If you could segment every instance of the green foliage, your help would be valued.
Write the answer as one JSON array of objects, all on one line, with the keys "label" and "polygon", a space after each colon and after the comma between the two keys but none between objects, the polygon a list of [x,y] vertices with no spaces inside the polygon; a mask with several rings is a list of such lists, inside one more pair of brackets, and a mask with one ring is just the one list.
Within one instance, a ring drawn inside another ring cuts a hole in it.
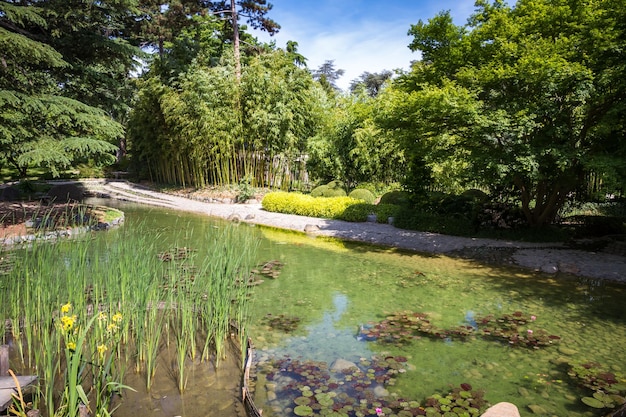
[{"label": "green foliage", "polygon": [[446,216],[405,206],[398,209],[394,218],[394,225],[399,228],[411,230],[417,230],[427,232],[441,233],[450,235],[463,236],[471,236],[475,229],[472,221],[464,217],[458,217]]},{"label": "green foliage", "polygon": [[311,191],[311,197],[337,197],[346,196],[347,194],[341,181],[332,181],[327,184],[319,186],[315,188]]},{"label": "green foliage", "polygon": [[394,226],[395,224],[395,218],[397,214],[401,209],[401,206],[393,204],[388,204],[380,203],[375,206],[375,211],[377,218],[377,223],[384,223],[384,224],[388,223],[390,218],[394,218]]},{"label": "green foliage", "polygon": [[367,221],[369,215],[374,214],[376,206],[368,203],[360,203],[351,205],[345,209],[345,211],[341,214],[340,219],[345,221],[352,222],[363,222]]},{"label": "green foliage", "polygon": [[371,204],[375,201],[375,197],[372,193],[372,192],[366,189],[361,188],[357,188],[350,192],[348,196],[355,199],[362,200],[366,203]]},{"label": "green foliage", "polygon": [[236,198],[237,202],[245,202],[255,197],[255,191],[251,184],[252,180],[250,176],[248,176],[241,179],[238,186],[238,193]]},{"label": "green foliage", "polygon": [[386,193],[382,195],[380,199],[379,204],[389,204],[403,206],[401,205],[406,205],[410,203],[411,196],[408,192],[404,191],[394,190],[396,191],[391,191]]},{"label": "green foliage", "polygon": [[[58,42],[68,37],[73,30],[63,26],[71,21],[70,17],[64,16],[63,24],[59,26],[52,3],[42,2],[39,7],[27,7],[0,0],[0,19],[4,23],[0,29],[0,43],[6,63],[1,68],[0,88],[0,158],[17,170],[20,177],[26,177],[28,168],[34,166],[43,167],[56,177],[62,169],[69,167],[73,163],[92,157],[102,163],[112,163],[116,147],[112,144],[123,135],[123,127],[103,111],[72,98],[71,88],[80,83],[79,79],[68,73],[70,65]],[[97,91],[96,86],[89,84],[90,91]],[[113,61],[113,56],[107,56],[104,60]],[[104,73],[106,68],[100,67],[99,72]],[[58,7],[71,7],[64,3]],[[72,48],[79,50],[74,42]]]},{"label": "green foliage", "polygon": [[135,156],[134,166],[149,168],[152,175],[160,182],[185,185],[202,186],[209,184],[223,185],[236,183],[246,176],[251,176],[253,186],[264,186],[268,180],[273,186],[282,186],[298,179],[306,138],[312,135],[318,123],[319,114],[317,93],[310,76],[304,69],[297,67],[283,51],[275,51],[252,58],[244,68],[240,82],[236,80],[232,59],[224,56],[217,66],[201,65],[197,62],[176,77],[175,83],[166,83],[156,78],[141,80],[138,101],[129,121],[129,135]]},{"label": "green foliage", "polygon": [[409,48],[422,52],[422,61],[414,64],[410,73],[400,78],[380,94],[376,122],[399,141],[409,162],[405,188],[416,191],[433,187],[458,192],[467,185],[514,196],[520,202],[528,224],[541,225],[552,222],[564,202],[576,194],[581,195],[588,174],[611,179],[606,184],[616,184],[615,178],[626,178],[624,136],[626,83],[620,75],[625,69],[619,46],[623,43],[625,27],[617,23],[626,13],[617,2],[557,2],[542,0],[508,6],[501,2],[478,2],[476,11],[465,26],[454,26],[449,12],[441,13],[428,21],[411,26],[410,33],[414,38]]},{"label": "green foliage", "polygon": [[312,177],[324,181],[334,178],[340,179],[350,187],[354,187],[357,183],[368,182],[393,183],[403,176],[404,157],[396,142],[392,138],[374,124],[375,99],[365,96],[338,97],[326,104],[326,114],[322,126],[310,140],[308,146],[309,158],[306,165]]},{"label": "green foliage", "polygon": [[346,196],[342,197],[331,197],[317,198],[307,195],[297,193],[277,192],[273,192],[265,195],[262,201],[262,206],[266,211],[300,215],[321,218],[332,218],[339,219],[347,209],[349,207],[356,204],[363,204],[362,202]]}]

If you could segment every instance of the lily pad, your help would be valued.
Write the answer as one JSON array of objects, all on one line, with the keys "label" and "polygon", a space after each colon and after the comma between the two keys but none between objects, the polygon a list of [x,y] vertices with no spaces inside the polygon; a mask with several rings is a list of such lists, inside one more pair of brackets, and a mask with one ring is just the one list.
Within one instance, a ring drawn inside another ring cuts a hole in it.
[{"label": "lily pad", "polygon": [[591,397],[582,397],[582,402],[587,405],[594,408],[604,408],[605,406],[603,402],[595,398]]},{"label": "lily pad", "polygon": [[309,416],[313,414],[313,410],[310,406],[306,405],[300,405],[294,408],[294,413],[298,416]]}]

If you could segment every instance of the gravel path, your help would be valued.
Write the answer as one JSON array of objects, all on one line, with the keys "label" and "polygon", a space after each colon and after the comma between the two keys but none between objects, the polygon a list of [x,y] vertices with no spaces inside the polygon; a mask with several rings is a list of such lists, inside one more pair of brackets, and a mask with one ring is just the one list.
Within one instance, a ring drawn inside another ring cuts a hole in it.
[{"label": "gravel path", "polygon": [[575,250],[564,247],[561,243],[543,244],[449,236],[433,233],[402,230],[389,225],[369,222],[357,223],[267,212],[263,210],[260,204],[240,204],[208,203],[157,192],[126,181],[109,181],[85,182],[86,187],[113,198],[141,203],[206,214],[210,216],[261,225],[310,233],[314,235],[327,236],[399,248],[418,252],[444,254],[452,256],[465,257],[498,264],[509,264],[553,274],[572,274],[584,277],[602,279],[626,283],[626,257],[604,253]]}]

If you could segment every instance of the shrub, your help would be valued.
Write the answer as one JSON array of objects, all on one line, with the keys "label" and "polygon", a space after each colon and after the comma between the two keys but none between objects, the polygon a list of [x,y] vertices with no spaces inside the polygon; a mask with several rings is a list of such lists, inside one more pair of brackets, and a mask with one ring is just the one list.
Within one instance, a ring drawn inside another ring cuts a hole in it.
[{"label": "shrub", "polygon": [[393,204],[379,204],[376,206],[377,223],[388,223],[390,216],[395,218],[401,207]]},{"label": "shrub", "polygon": [[408,207],[401,207],[395,215],[394,224],[397,227],[410,230],[419,230],[419,231],[440,233],[459,236],[470,236],[474,233],[474,228],[472,223],[469,219],[460,217],[448,216],[416,210]]},{"label": "shrub", "polygon": [[323,218],[332,218],[339,219],[348,207],[355,204],[362,204],[362,202],[346,196],[340,197],[317,198],[312,196],[298,193],[277,192],[273,192],[265,195],[262,201],[262,207],[267,211]]},{"label": "shrub", "polygon": [[468,189],[461,194],[461,196],[466,197],[472,199],[476,201],[483,202],[488,201],[489,197],[486,193],[481,190],[477,189]]},{"label": "shrub", "polygon": [[388,204],[401,205],[399,206],[410,204],[410,194],[405,191],[392,191],[384,194],[381,198],[379,204]]},{"label": "shrub", "polygon": [[338,219],[346,221],[353,222],[363,222],[367,221],[367,217],[371,214],[375,213],[376,206],[371,204],[359,202],[359,203],[348,206]]},{"label": "shrub", "polygon": [[364,189],[358,188],[349,193],[349,197],[359,200],[363,200],[366,203],[371,204],[374,202],[375,198],[374,194],[368,190],[366,189]]},{"label": "shrub", "polygon": [[336,187],[332,187],[328,185],[322,185],[315,188],[311,191],[311,197],[339,197],[346,196],[346,191],[342,188]]}]

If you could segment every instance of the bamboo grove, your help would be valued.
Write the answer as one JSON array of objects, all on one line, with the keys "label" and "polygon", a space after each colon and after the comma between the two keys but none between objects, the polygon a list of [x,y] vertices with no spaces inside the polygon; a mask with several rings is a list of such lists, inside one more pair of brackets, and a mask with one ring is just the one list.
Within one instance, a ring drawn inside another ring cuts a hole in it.
[{"label": "bamboo grove", "polygon": [[288,52],[278,49],[250,57],[242,70],[241,79],[237,81],[233,59],[229,56],[220,57],[217,65],[206,65],[209,60],[197,59],[182,73],[164,82],[163,77],[149,76],[141,80],[138,97],[129,122],[129,136],[133,154],[142,170],[141,174],[157,182],[197,187],[232,184],[245,180],[257,186],[283,187],[300,180],[304,172],[302,165],[308,138],[314,135],[320,124],[322,116],[323,91],[314,81],[307,70],[296,65]]}]

